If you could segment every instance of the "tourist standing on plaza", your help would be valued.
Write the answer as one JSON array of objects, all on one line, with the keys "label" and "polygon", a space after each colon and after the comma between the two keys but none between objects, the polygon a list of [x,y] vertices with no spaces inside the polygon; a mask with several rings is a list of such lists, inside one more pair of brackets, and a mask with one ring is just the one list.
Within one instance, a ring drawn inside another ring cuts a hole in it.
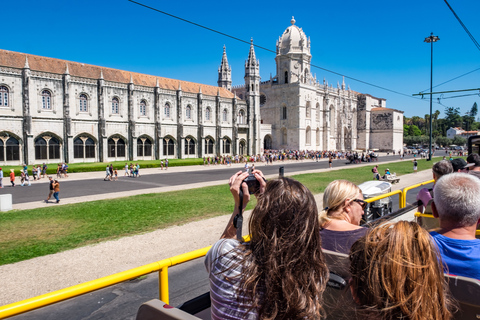
[{"label": "tourist standing on plaza", "polygon": [[15,185],[15,176],[14,169],[10,169],[10,181],[12,185],[13,188]]},{"label": "tourist standing on plaza", "polygon": [[56,203],[59,203],[60,202],[59,197],[59,193],[60,189],[58,180],[54,180],[53,185],[54,191],[53,195],[56,200]]},{"label": "tourist standing on plaza", "polygon": [[49,178],[49,194],[46,200],[45,199],[45,203],[48,203],[50,199],[54,192],[54,184],[53,186],[54,182],[52,176],[47,177]]},{"label": "tourist standing on plaza", "polygon": [[37,179],[37,169],[35,165],[33,165],[32,169],[32,173],[34,181],[38,180]]},{"label": "tourist standing on plaza", "polygon": [[1,167],[0,170],[0,188],[3,188],[3,172]]},{"label": "tourist standing on plaza", "polygon": [[417,173],[418,164],[416,159],[414,159],[413,162],[413,167],[414,173]]},{"label": "tourist standing on plaza", "polygon": [[45,162],[44,161],[42,168],[42,177],[44,178],[46,174],[47,168],[47,166]]},{"label": "tourist standing on plaza", "polygon": [[129,172],[128,163],[125,163],[125,168],[124,166],[125,171],[124,176],[129,176]]},{"label": "tourist standing on plaza", "polygon": [[119,180],[118,179],[118,172],[116,168],[114,170],[115,181]]},{"label": "tourist standing on plaza", "polygon": [[328,157],[329,167],[331,170],[332,166],[332,156],[330,155]]},{"label": "tourist standing on plaza", "polygon": [[21,186],[24,186],[25,179],[25,175],[23,170],[20,170],[20,176],[21,182]]},{"label": "tourist standing on plaza", "polygon": [[165,162],[165,170],[169,169],[168,168],[168,163],[169,165],[168,160],[166,157]]}]

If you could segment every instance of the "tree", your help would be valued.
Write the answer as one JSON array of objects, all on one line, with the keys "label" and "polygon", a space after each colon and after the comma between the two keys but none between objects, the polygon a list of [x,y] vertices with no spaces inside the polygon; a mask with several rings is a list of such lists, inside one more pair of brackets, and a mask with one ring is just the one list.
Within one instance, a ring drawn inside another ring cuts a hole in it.
[{"label": "tree", "polygon": [[438,110],[434,110],[436,111],[432,114],[433,124],[434,130],[438,130],[437,123],[438,118],[440,114],[440,111]]},{"label": "tree", "polygon": [[421,136],[422,132],[420,130],[417,126],[412,124],[413,125],[409,126],[408,132],[408,136]]},{"label": "tree", "polygon": [[474,118],[476,117],[478,112],[477,104],[475,101],[470,111],[470,115],[474,117]]},{"label": "tree", "polygon": [[452,144],[452,139],[450,139],[444,136],[440,136],[436,138],[435,141],[436,144],[444,147],[448,146]]},{"label": "tree", "polygon": [[462,118],[460,115],[460,108],[458,107],[446,107],[445,110],[445,118],[447,125],[448,128],[453,127],[457,127],[461,126],[462,122]]},{"label": "tree", "polygon": [[454,144],[459,146],[463,146],[467,143],[467,139],[459,136],[455,136],[452,142]]}]

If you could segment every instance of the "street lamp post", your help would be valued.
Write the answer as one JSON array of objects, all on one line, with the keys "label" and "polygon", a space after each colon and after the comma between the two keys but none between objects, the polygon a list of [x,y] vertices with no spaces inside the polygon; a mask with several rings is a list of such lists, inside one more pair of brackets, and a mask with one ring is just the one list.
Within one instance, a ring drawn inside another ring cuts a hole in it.
[{"label": "street lamp post", "polygon": [[426,38],[425,38],[424,42],[432,44],[431,45],[431,64],[430,85],[430,106],[429,133],[429,150],[428,161],[430,161],[432,156],[432,90],[433,70],[433,43],[439,41],[439,37],[433,35],[433,31],[430,36]]}]

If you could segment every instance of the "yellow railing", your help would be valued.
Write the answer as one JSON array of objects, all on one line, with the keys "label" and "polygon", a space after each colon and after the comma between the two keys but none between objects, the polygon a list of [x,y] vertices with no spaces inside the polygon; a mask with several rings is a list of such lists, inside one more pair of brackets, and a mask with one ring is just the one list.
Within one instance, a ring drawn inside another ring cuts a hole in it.
[{"label": "yellow railing", "polygon": [[404,188],[403,191],[404,196],[403,199],[405,201],[403,205],[404,208],[406,205],[406,195],[409,190],[420,187],[421,186],[426,185],[434,182],[433,178],[432,180],[426,181],[419,184],[414,185]]},{"label": "yellow railing", "polygon": [[[421,217],[433,219],[437,219],[432,215],[434,214],[428,214],[417,212],[415,212],[414,216],[417,217]],[[480,229],[477,229],[476,232],[476,237],[480,236]],[[479,228],[480,226],[480,225],[478,226],[476,227]]]},{"label": "yellow railing", "polygon": [[32,298],[11,304],[0,307],[0,319],[2,319],[23,313],[81,295],[113,285],[154,272],[159,272],[159,284],[160,300],[169,303],[168,278],[168,267],[183,263],[191,260],[205,256],[211,246],[207,247],[159,261],[146,265],[98,279],[56,291]]},{"label": "yellow railing", "polygon": [[[159,261],[146,265],[108,276],[70,287],[18,302],[0,307],[0,319],[6,318],[72,298],[88,293],[154,272],[159,272],[159,299],[169,304],[168,275],[168,269],[169,267],[183,263],[205,256],[211,246],[207,247]],[[406,192],[411,189],[433,182],[433,180],[399,190],[364,200],[369,203],[375,201],[398,194],[399,196],[399,208],[404,208],[406,205]],[[250,241],[247,235],[243,240]]]}]

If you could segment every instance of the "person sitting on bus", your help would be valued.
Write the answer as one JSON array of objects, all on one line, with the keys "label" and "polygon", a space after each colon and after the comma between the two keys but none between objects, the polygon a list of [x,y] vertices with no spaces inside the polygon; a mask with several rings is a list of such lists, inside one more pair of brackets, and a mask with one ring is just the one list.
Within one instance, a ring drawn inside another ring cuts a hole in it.
[{"label": "person sitting on bus", "polygon": [[230,190],[235,200],[235,209],[219,241],[215,243],[206,255],[205,264],[209,276],[211,300],[211,319],[319,319],[324,315],[322,295],[328,280],[328,271],[322,251],[318,220],[318,212],[315,200],[311,192],[299,182],[288,178],[282,178],[271,180],[265,183],[262,172],[256,169],[253,173],[260,184],[257,203],[249,219],[250,243],[236,238],[236,230],[233,224],[234,218],[240,210],[240,187],[243,192],[242,212],[250,198],[247,186],[243,181],[248,176],[248,172],[238,172],[229,179]]},{"label": "person sitting on bus", "polygon": [[363,199],[363,195],[359,187],[347,180],[335,180],[330,183],[324,191],[323,200],[323,204],[324,210],[320,213],[319,217],[321,229],[320,234],[322,238],[322,247],[325,249],[348,254],[351,246],[356,240],[366,234],[369,229],[359,226],[367,204]]},{"label": "person sitting on bus", "polygon": [[436,181],[441,177],[446,174],[453,173],[453,167],[451,162],[446,160],[442,160],[435,163],[432,167],[433,176],[434,182],[434,186],[430,189],[426,188],[422,188],[418,193],[416,198],[418,202],[418,211],[422,213],[432,214],[431,205],[433,198],[433,190],[435,186]]},{"label": "person sitting on bus", "polygon": [[445,272],[455,275],[468,277],[480,280],[480,239],[476,239],[475,235],[477,226],[480,222],[480,180],[474,176],[464,173],[454,173],[444,176],[438,180],[435,187],[434,194],[434,201],[432,205],[433,216],[439,219],[440,229],[441,230],[430,232],[438,247],[445,265]]},{"label": "person sitting on bus", "polygon": [[438,258],[438,253],[427,231],[414,222],[400,221],[399,222],[381,225],[372,229],[363,237],[353,244],[349,257],[351,277],[350,288],[356,307],[357,319],[384,319],[435,320],[451,319],[452,313],[452,302],[449,296],[445,279]]},{"label": "person sitting on bus", "polygon": [[467,163],[473,164],[473,166],[469,168],[469,174],[475,176],[480,179],[480,155],[476,153],[471,153],[467,158]]}]

